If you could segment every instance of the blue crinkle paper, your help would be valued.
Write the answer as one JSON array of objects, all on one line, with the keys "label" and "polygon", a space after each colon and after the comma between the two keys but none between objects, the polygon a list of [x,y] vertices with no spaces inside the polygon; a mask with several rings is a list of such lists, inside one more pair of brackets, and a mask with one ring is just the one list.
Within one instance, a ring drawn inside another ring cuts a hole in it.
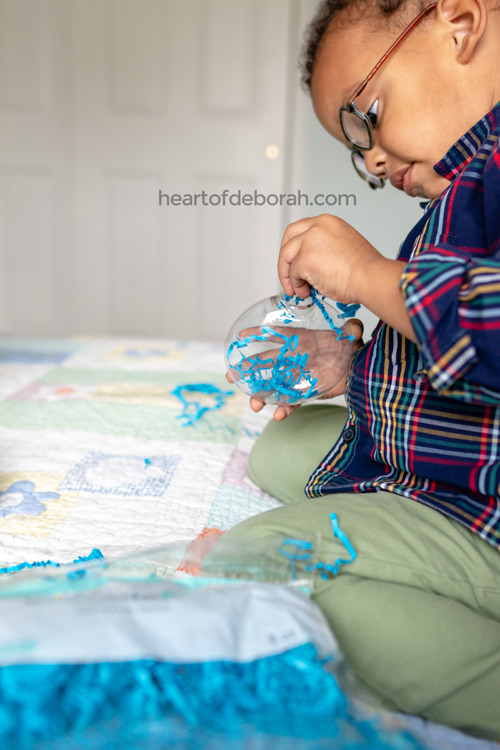
[{"label": "blue crinkle paper", "polygon": [[267,748],[293,750],[329,748],[381,750],[387,748],[410,750],[420,746],[408,734],[388,730],[372,719],[359,719],[350,713],[349,705],[334,676],[325,666],[312,644],[306,644],[280,654],[245,663],[221,661],[191,664],[176,664],[147,660],[129,662],[70,665],[13,665],[0,668],[0,747],[4,750],[117,750],[179,748],[216,748],[220,750]]},{"label": "blue crinkle paper", "polygon": [[[421,747],[412,735],[385,724],[380,717],[364,716],[352,711],[351,703],[340,687],[331,658],[321,659],[313,642],[250,661],[215,661],[172,663],[155,659],[77,664],[16,664],[0,667],[0,750],[166,750],[313,750],[414,750]],[[60,566],[48,561],[10,567],[0,572],[14,574],[22,568]],[[94,550],[87,558],[78,558],[77,562],[103,559],[100,550]],[[70,566],[68,576],[72,579],[86,572]]]}]

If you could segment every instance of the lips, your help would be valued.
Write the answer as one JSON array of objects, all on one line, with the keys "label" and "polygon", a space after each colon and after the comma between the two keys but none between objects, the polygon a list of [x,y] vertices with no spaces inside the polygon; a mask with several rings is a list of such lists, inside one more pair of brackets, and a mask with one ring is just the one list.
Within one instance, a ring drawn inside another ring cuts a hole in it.
[{"label": "lips", "polygon": [[408,195],[412,196],[411,169],[411,165],[400,170],[399,170],[390,176],[390,181],[392,185],[396,188],[404,191]]}]

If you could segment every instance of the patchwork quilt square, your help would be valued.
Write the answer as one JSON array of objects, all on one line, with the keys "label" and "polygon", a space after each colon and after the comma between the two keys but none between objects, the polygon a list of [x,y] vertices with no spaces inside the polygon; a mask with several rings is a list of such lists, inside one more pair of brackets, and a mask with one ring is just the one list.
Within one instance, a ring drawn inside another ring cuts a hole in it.
[{"label": "patchwork quilt square", "polygon": [[180,455],[160,455],[147,457],[143,456],[131,455],[110,454],[101,452],[88,452],[83,459],[70,470],[60,485],[61,490],[67,489],[81,492],[118,495],[123,496],[150,496],[157,497],[163,495],[170,483],[180,459]]}]

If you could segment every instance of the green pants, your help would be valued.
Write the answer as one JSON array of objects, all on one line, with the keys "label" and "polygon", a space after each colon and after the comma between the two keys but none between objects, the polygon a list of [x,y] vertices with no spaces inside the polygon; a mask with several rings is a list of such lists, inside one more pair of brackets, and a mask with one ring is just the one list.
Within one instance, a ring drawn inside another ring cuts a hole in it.
[{"label": "green pants", "polygon": [[385,707],[419,715],[476,735],[500,741],[500,552],[453,520],[417,502],[386,492],[330,495],[319,499],[306,499],[303,490],[309,475],[329,450],[346,421],[345,409],[324,404],[301,407],[282,423],[270,422],[256,444],[250,458],[249,475],[259,486],[286,504],[279,508],[254,516],[226,533],[216,545],[217,555],[251,540],[260,545],[266,539],[321,534],[319,559],[326,562],[347,556],[341,542],[333,537],[330,516],[332,511],[358,554],[355,561],[340,568],[339,574],[324,581],[318,574],[312,597],[326,617],[352,670]]}]

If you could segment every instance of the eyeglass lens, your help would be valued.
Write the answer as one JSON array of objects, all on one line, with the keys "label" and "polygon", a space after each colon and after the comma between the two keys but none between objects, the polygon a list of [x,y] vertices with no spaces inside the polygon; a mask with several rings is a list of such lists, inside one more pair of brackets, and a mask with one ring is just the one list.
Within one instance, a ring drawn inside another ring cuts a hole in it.
[{"label": "eyeglass lens", "polygon": [[341,110],[341,124],[345,135],[352,145],[362,149],[370,149],[372,145],[372,139],[370,130],[370,126],[366,118],[361,116],[357,111],[350,111],[346,108]]},{"label": "eyeglass lens", "polygon": [[355,170],[360,177],[367,182],[373,189],[378,188],[382,188],[384,185],[384,179],[378,177],[369,172],[367,169],[363,155],[354,150],[351,153],[351,159]]}]

